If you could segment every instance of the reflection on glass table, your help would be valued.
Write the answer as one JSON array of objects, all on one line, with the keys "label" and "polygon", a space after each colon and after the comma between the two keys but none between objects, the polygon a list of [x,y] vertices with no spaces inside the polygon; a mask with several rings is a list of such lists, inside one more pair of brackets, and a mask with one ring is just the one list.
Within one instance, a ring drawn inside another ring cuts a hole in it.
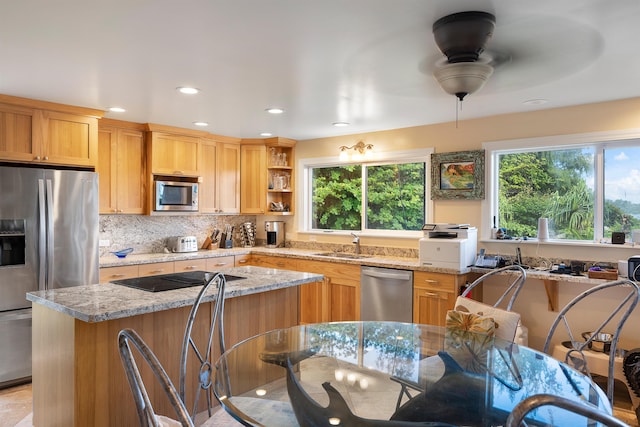
[{"label": "reflection on glass table", "polygon": [[[280,426],[284,425],[407,426],[428,422],[435,426],[458,425],[482,426],[503,425],[512,408],[526,397],[541,393],[558,395],[596,406],[611,415],[611,407],[603,391],[588,378],[547,355],[531,349],[483,335],[467,333],[452,336],[442,327],[392,322],[338,322],[306,325],[268,332],[240,343],[225,353],[218,361],[214,391],[226,410],[245,425]],[[588,420],[555,407],[540,407],[531,414],[530,422],[553,425],[586,425]],[[408,393],[401,393],[404,386]]]}]

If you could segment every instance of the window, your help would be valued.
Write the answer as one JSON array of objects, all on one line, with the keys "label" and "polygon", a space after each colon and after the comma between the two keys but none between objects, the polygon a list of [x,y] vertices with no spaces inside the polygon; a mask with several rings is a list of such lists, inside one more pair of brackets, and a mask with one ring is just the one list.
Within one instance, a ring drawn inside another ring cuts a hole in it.
[{"label": "window", "polygon": [[[550,239],[573,241],[597,241],[610,239],[613,232],[624,232],[630,241],[632,229],[640,229],[640,140],[634,139],[612,141],[604,138],[600,141],[585,136],[580,143],[560,145],[546,138],[540,141],[547,144],[525,146],[527,141],[485,144],[488,155],[492,194],[488,201],[491,206],[484,211],[511,237],[537,237],[538,218],[549,218]],[[565,138],[558,137],[561,144]]]},{"label": "window", "polygon": [[429,157],[425,150],[420,150],[421,157],[416,155],[404,157],[399,155],[394,159],[389,158],[362,164],[347,164],[337,161],[314,164],[310,163],[304,166],[306,184],[304,231],[369,231],[374,233],[419,231],[428,219],[430,210],[429,187],[428,183]]}]

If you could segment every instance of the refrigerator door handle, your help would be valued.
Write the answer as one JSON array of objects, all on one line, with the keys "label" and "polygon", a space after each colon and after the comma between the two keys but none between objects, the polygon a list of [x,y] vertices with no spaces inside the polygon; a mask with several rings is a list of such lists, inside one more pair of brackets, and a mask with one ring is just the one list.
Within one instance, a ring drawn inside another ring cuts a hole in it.
[{"label": "refrigerator door handle", "polygon": [[53,209],[53,200],[52,179],[46,179],[46,187],[47,213],[46,211],[47,228],[46,232],[47,238],[47,270],[46,289],[53,289],[53,269],[54,259],[53,257],[54,243]]},{"label": "refrigerator door handle", "polygon": [[45,290],[46,286],[45,282],[46,278],[46,246],[47,244],[45,230],[46,232],[46,225],[45,188],[43,179],[38,179],[38,204],[39,226],[38,249],[39,254],[38,269],[38,290]]}]

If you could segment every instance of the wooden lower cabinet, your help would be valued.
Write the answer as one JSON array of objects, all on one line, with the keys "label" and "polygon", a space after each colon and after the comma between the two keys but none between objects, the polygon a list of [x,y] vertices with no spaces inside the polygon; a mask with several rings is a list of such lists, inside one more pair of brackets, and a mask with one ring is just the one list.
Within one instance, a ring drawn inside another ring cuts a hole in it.
[{"label": "wooden lower cabinet", "polygon": [[318,261],[298,260],[282,257],[277,257],[253,254],[250,261],[252,265],[293,270],[325,275],[324,281],[300,286],[300,324],[333,321],[360,320],[360,266],[351,264]]},{"label": "wooden lower cabinet", "polygon": [[138,277],[138,265],[125,265],[127,266],[108,267],[99,269],[99,280],[100,284],[106,283],[110,282],[114,280],[120,280],[129,278]]},{"label": "wooden lower cabinet", "polygon": [[[33,426],[64,427],[117,427],[138,425],[134,402],[119,358],[117,339],[118,332],[124,328],[134,328],[155,353],[176,387],[179,383],[178,375],[182,338],[191,306],[94,323],[86,323],[38,304],[33,304]],[[227,299],[225,303],[225,339],[228,347],[242,340],[269,330],[297,325],[298,319],[298,286]],[[170,407],[159,386],[148,370],[143,369],[143,377],[156,413],[170,415],[174,413]],[[199,366],[190,365],[189,370],[194,372],[186,391],[194,390]],[[204,315],[193,329],[208,331],[210,319]],[[211,311],[213,303],[204,303],[198,312]],[[187,393],[187,408],[194,406]],[[214,351],[214,361],[220,354]]]},{"label": "wooden lower cabinet", "polygon": [[455,301],[458,295],[460,287],[464,282],[466,276],[441,273],[436,273],[416,271],[414,275],[413,306],[413,322],[417,323],[444,326],[445,324],[447,311],[454,308]]}]

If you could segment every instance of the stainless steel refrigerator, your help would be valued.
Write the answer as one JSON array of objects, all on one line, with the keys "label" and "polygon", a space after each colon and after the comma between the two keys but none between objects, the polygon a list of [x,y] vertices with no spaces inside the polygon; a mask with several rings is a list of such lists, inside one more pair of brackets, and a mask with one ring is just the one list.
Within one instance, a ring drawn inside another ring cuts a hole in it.
[{"label": "stainless steel refrigerator", "polygon": [[98,283],[99,279],[98,218],[98,178],[96,173],[81,171],[40,169],[23,167],[0,166],[0,388],[28,380],[31,375],[31,304],[26,298],[26,292]]}]

